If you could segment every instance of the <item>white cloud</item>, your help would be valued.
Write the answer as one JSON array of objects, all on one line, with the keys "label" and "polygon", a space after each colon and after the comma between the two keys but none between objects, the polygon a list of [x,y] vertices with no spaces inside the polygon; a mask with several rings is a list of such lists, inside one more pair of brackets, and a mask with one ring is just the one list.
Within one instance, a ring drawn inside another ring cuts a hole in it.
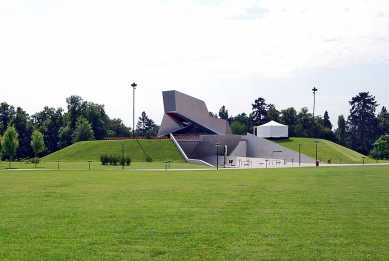
[{"label": "white cloud", "polygon": [[[177,89],[195,96],[199,93],[212,95],[224,89],[222,100],[230,100],[235,98],[229,95],[236,86],[228,84],[233,79],[242,79],[248,85],[240,87],[243,93],[255,93],[256,85],[252,83],[259,77],[296,77],[327,68],[341,68],[362,64],[389,63],[389,2],[384,0],[366,1],[285,1],[266,0],[258,1],[120,1],[80,1],[70,0],[48,4],[44,1],[25,2],[21,1],[0,1],[0,73],[3,97],[12,97],[11,90],[21,90],[29,97],[25,99],[31,103],[31,97],[41,97],[42,93],[53,93],[50,97],[54,107],[63,106],[65,98],[73,94],[84,96],[88,100],[106,104],[106,108],[127,100],[119,94],[128,89],[131,82],[139,80],[139,103],[147,105],[150,99],[159,106],[140,110],[160,112],[162,90]],[[115,117],[125,118],[115,109],[111,109]],[[149,91],[142,99],[142,85]],[[42,102],[37,99],[37,104],[43,109]],[[37,90],[37,94],[31,94],[31,90]],[[111,90],[108,94],[103,90]]]}]

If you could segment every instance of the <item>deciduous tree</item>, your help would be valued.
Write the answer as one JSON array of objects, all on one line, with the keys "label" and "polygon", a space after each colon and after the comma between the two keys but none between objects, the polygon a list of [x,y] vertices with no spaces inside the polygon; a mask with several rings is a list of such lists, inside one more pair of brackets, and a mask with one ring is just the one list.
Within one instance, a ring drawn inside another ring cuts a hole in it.
[{"label": "deciduous tree", "polygon": [[3,136],[2,143],[2,148],[3,152],[9,156],[9,168],[11,168],[11,162],[16,154],[19,144],[18,134],[14,126],[9,125]]},{"label": "deciduous tree", "polygon": [[42,133],[37,130],[34,130],[31,136],[31,146],[34,152],[35,156],[35,162],[34,160],[35,168],[38,160],[38,154],[44,150],[45,149],[44,138]]}]

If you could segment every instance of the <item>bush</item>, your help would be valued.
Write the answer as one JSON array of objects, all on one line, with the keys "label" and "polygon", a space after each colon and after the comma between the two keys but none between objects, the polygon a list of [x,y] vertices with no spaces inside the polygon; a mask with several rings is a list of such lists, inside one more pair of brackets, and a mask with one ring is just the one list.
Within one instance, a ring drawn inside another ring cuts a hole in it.
[{"label": "bush", "polygon": [[128,165],[128,167],[131,163],[131,160],[129,156],[125,156],[123,159],[121,155],[109,154],[108,156],[107,154],[104,154],[100,155],[100,160],[103,166],[108,164],[113,165],[118,165],[118,163]]},{"label": "bush", "polygon": [[130,166],[131,162],[131,158],[128,156],[125,157],[125,162],[127,166]]},{"label": "bush", "polygon": [[39,164],[40,160],[40,158],[36,157],[29,160],[32,162],[30,163]]},{"label": "bush", "polygon": [[103,165],[107,165],[110,161],[110,159],[108,155],[107,154],[104,154],[100,155],[100,160],[102,164]]}]

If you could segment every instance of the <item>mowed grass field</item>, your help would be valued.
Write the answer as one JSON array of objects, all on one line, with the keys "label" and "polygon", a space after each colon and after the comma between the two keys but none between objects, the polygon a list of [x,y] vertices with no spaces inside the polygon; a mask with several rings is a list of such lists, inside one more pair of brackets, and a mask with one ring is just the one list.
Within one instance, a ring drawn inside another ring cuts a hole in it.
[{"label": "mowed grass field", "polygon": [[194,170],[148,171],[120,170],[0,170],[0,260],[387,260],[389,253],[389,165],[361,165],[348,167],[310,167],[283,169]]}]

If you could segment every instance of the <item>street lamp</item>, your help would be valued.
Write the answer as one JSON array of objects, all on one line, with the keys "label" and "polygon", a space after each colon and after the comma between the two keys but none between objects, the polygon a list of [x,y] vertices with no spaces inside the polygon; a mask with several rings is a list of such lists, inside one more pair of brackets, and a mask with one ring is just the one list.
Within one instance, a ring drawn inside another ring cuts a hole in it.
[{"label": "street lamp", "polygon": [[303,144],[298,144],[299,148],[299,166],[301,166],[301,145]]},{"label": "street lamp", "polygon": [[317,155],[317,146],[319,142],[320,141],[314,141],[314,142],[316,146],[316,166],[318,166]]},{"label": "street lamp", "polygon": [[312,137],[314,137],[314,120],[315,104],[315,92],[319,90],[315,87],[312,89],[314,96],[314,100],[313,109],[313,113],[312,128]]},{"label": "street lamp", "polygon": [[89,166],[89,171],[90,169],[90,165],[92,161],[93,160],[88,160]]},{"label": "street lamp", "polygon": [[55,161],[57,162],[57,168],[59,171],[59,168],[60,160]]},{"label": "street lamp", "polygon": [[217,165],[216,163],[217,167],[217,171],[218,169],[218,149],[220,145],[220,143],[215,143],[215,145],[217,149],[217,155],[216,153],[217,161]]},{"label": "street lamp", "polygon": [[363,165],[364,165],[364,161],[366,157],[367,156],[362,156],[363,161]]},{"label": "street lamp", "polygon": [[137,86],[138,85],[134,82],[134,83],[130,85],[133,87],[133,140],[134,138],[135,122],[135,90]]}]

